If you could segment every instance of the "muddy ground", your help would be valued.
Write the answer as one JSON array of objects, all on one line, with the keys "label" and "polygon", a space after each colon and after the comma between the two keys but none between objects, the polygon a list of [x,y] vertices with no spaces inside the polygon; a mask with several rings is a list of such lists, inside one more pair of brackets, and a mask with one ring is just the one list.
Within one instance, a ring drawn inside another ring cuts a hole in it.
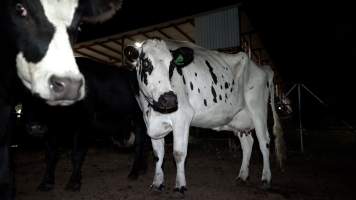
[{"label": "muddy ground", "polygon": [[[188,190],[183,197],[173,192],[175,177],[175,168],[172,155],[172,144],[166,144],[166,160],[164,169],[166,178],[166,187],[163,193],[152,192],[149,187],[152,180],[154,167],[152,155],[149,151],[149,168],[146,174],[141,176],[138,180],[132,181],[127,178],[132,160],[131,152],[124,152],[109,145],[91,145],[83,169],[83,183],[80,192],[71,192],[64,190],[65,185],[70,176],[71,168],[69,153],[64,147],[61,152],[61,156],[56,173],[56,185],[54,190],[49,192],[41,192],[36,190],[45,168],[44,163],[44,155],[40,148],[17,148],[15,155],[17,190],[17,200],[118,200],[125,199],[130,200],[153,199],[180,199],[231,200],[235,199],[256,200],[262,199],[267,200],[289,199],[294,200],[341,200],[356,199],[355,168],[356,170],[355,154],[351,152],[354,146],[329,146],[333,143],[332,139],[319,148],[307,148],[305,153],[301,154],[298,149],[288,151],[288,161],[286,165],[286,170],[283,174],[277,166],[273,154],[271,155],[272,179],[272,188],[268,190],[261,189],[260,177],[262,166],[261,155],[255,143],[251,161],[249,182],[245,185],[237,184],[234,180],[238,172],[241,161],[241,153],[238,146],[236,151],[231,151],[226,140],[219,140],[201,139],[189,145],[189,155],[187,159],[186,171]],[[306,147],[313,147],[321,141],[314,141],[314,145],[306,142]],[[311,136],[307,141],[313,141]]]}]

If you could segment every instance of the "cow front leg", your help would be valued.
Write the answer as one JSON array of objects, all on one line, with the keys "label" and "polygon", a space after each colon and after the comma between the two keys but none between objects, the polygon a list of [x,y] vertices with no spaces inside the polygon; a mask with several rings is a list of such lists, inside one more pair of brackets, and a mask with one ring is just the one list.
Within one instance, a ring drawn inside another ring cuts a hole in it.
[{"label": "cow front leg", "polygon": [[173,132],[173,154],[176,164],[177,173],[176,174],[176,180],[175,187],[174,191],[179,192],[183,194],[187,190],[185,172],[185,162],[187,154],[188,144],[189,130],[190,122],[186,122],[188,123],[182,123],[181,126],[175,126]]},{"label": "cow front leg", "polygon": [[146,130],[144,122],[142,118],[135,120],[135,125],[134,129],[135,135],[135,139],[134,150],[135,148],[134,157],[134,161],[130,172],[128,177],[133,180],[137,179],[140,173],[145,174],[147,170],[147,154],[145,150],[145,148],[148,143],[148,137],[146,133]]},{"label": "cow front leg", "polygon": [[0,199],[3,200],[11,200],[15,199],[15,190],[14,177],[13,172],[10,165],[10,157],[9,146],[6,142],[6,144],[0,142]]},{"label": "cow front leg", "polygon": [[164,143],[164,138],[160,139],[151,139],[152,145],[153,150],[156,162],[155,173],[152,185],[151,184],[151,188],[157,191],[163,191],[164,187],[164,174],[162,168],[163,161],[164,157],[165,150],[164,149],[165,141]]},{"label": "cow front leg", "polygon": [[235,132],[235,135],[237,135],[239,139],[241,144],[242,154],[243,154],[241,167],[239,173],[238,177],[235,179],[238,181],[246,182],[249,176],[249,164],[251,156],[254,140],[252,136],[251,137],[251,132],[245,132],[239,131],[241,132]]},{"label": "cow front leg", "polygon": [[49,134],[45,137],[46,157],[46,170],[41,182],[37,188],[40,191],[49,191],[53,189],[54,188],[55,180],[55,170],[58,159],[58,154],[57,150],[56,137],[51,133],[47,133]]},{"label": "cow front leg", "polygon": [[11,130],[9,130],[11,121],[11,111],[12,107],[7,105],[3,105],[0,98],[0,155],[0,200],[11,200],[15,199],[15,192],[14,173],[11,165],[10,150],[9,148]]},{"label": "cow front leg", "polygon": [[83,135],[85,134],[78,133],[74,135],[73,146],[71,155],[72,167],[72,173],[70,178],[65,188],[65,190],[74,191],[79,191],[81,187],[81,182],[82,176],[81,169],[88,149],[87,144],[86,136]]}]

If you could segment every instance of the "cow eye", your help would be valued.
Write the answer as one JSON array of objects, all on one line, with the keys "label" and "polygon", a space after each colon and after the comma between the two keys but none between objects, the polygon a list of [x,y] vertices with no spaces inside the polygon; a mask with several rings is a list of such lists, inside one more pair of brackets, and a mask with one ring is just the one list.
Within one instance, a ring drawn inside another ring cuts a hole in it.
[{"label": "cow eye", "polygon": [[22,17],[26,17],[28,14],[27,10],[21,3],[17,3],[15,9],[15,10],[18,15]]}]

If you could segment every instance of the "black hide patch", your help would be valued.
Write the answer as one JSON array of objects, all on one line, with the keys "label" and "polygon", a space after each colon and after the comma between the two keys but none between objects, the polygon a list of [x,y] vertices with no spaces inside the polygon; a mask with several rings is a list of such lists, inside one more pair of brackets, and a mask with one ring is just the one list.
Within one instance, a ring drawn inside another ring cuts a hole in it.
[{"label": "black hide patch", "polygon": [[213,86],[211,86],[211,91],[213,96],[213,100],[216,104],[217,102],[217,97],[216,92]]},{"label": "black hide patch", "polygon": [[151,74],[153,70],[153,67],[151,61],[147,58],[145,58],[145,53],[141,53],[140,55],[139,62],[139,74],[141,78],[141,81],[146,85],[148,84],[147,77],[147,76]]},{"label": "black hide patch", "polygon": [[194,83],[190,82],[190,87],[193,92],[193,87],[194,89],[193,85],[193,84]]},{"label": "black hide patch", "polygon": [[204,105],[207,106],[207,101],[208,100],[204,99]]},{"label": "black hide patch", "polygon": [[[55,27],[49,21],[45,14],[44,9],[41,4],[39,0],[34,0],[32,1],[22,1],[22,4],[12,3],[9,7],[11,15],[11,23],[12,23],[10,32],[13,34],[18,52],[22,52],[25,58],[28,62],[39,63],[46,54],[50,43],[54,35],[55,31]],[[26,11],[27,15],[23,16],[17,12],[15,12],[17,6],[22,6]]]},{"label": "black hide patch", "polygon": [[229,83],[225,82],[225,89],[228,89],[229,87]]},{"label": "black hide patch", "polygon": [[[170,51],[173,58],[170,64],[169,71],[169,76],[170,80],[173,74],[175,68],[177,71],[182,77],[182,68],[183,68],[193,62],[194,58],[194,53],[193,49],[186,47],[182,47],[175,50],[172,50]],[[185,84],[185,80],[183,80],[184,82]]]},{"label": "black hide patch", "polygon": [[213,71],[213,69],[208,61],[206,60],[205,62],[209,69],[209,71],[211,75],[215,85],[217,84],[217,77]]}]

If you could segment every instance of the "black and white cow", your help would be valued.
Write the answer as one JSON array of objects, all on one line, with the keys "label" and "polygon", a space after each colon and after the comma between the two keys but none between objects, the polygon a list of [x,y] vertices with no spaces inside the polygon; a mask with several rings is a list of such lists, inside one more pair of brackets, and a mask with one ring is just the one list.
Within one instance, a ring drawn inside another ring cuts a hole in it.
[{"label": "black and white cow", "polygon": [[86,86],[87,94],[86,98],[69,106],[64,107],[58,106],[50,106],[46,104],[40,99],[29,96],[26,100],[22,102],[23,108],[23,122],[26,126],[28,132],[33,135],[40,135],[44,138],[46,149],[46,168],[44,176],[38,188],[40,191],[47,191],[53,189],[55,181],[55,170],[58,158],[57,148],[63,138],[69,138],[73,139],[72,153],[72,173],[68,183],[65,189],[75,191],[80,189],[81,185],[81,169],[87,150],[87,143],[90,138],[99,136],[104,137],[114,136],[119,139],[125,140],[130,138],[130,133],[134,132],[134,160],[129,177],[135,180],[141,172],[145,172],[147,166],[144,151],[145,144],[149,141],[146,133],[146,129],[140,108],[136,100],[133,88],[137,88],[136,72],[103,64],[84,58],[77,58],[77,64],[86,81]]},{"label": "black and white cow", "polygon": [[71,36],[75,33],[80,22],[101,22],[110,18],[121,6],[121,0],[8,0],[0,0],[0,58],[1,62],[0,67],[0,199],[14,199],[12,172],[9,163],[9,140],[10,135],[9,124],[11,110],[19,97],[24,86],[34,94],[44,99],[49,105],[68,105],[85,97],[84,79],[76,64],[71,46]]},{"label": "black and white cow", "polygon": [[185,169],[184,165],[187,154],[189,131],[189,126],[232,131],[240,139],[243,155],[242,164],[237,178],[245,182],[249,175],[249,163],[254,140],[249,130],[255,129],[263,159],[262,183],[266,187],[270,186],[271,174],[269,156],[270,138],[267,127],[267,120],[268,102],[270,97],[274,121],[275,145],[279,162],[281,165],[284,153],[284,141],[282,137],[283,132],[275,108],[274,101],[273,72],[269,66],[257,66],[245,53],[227,54],[202,48],[191,43],[175,41],[166,41],[154,39],[149,39],[134,46],[130,46],[125,49],[125,54],[136,68],[140,87],[138,100],[143,111],[148,134],[151,138],[154,153],[157,158],[155,173],[152,186],[156,189],[162,189],[164,182],[164,174],[161,167],[164,155],[164,137],[173,130],[173,153],[177,168],[175,190],[183,193],[186,189]]}]

